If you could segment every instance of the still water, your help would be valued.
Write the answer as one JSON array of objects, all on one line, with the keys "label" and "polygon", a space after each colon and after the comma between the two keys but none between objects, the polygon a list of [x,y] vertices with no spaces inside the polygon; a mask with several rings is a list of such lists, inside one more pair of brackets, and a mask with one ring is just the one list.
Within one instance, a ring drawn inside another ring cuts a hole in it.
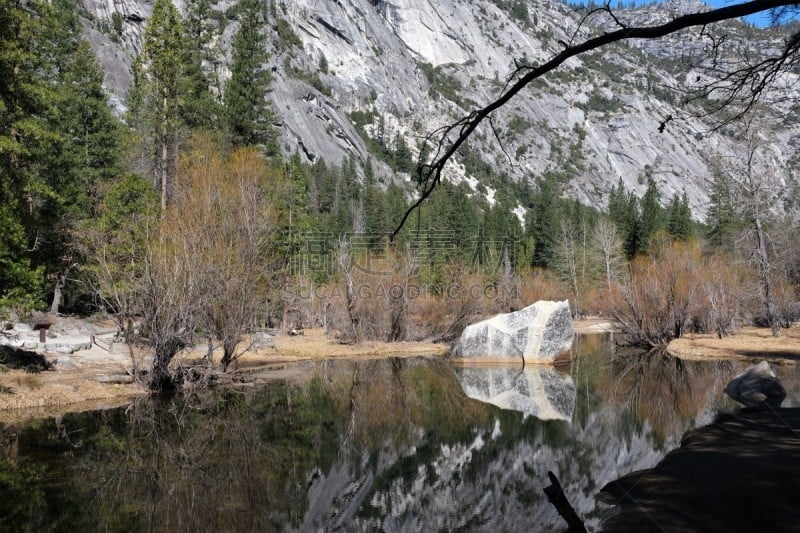
[{"label": "still water", "polygon": [[[137,401],[128,407],[71,414],[15,426],[0,425],[0,530],[57,531],[276,531],[561,531],[567,529],[543,493],[548,471],[556,472],[568,497],[591,531],[612,511],[594,498],[603,485],[633,471],[654,466],[690,428],[709,423],[718,412],[736,409],[721,389],[746,364],[733,362],[689,362],[655,354],[615,355],[605,336],[579,337],[569,369],[463,368],[424,358],[391,358],[373,361],[320,362],[302,378],[275,382],[257,389],[213,391]],[[776,369],[789,394],[784,405],[800,404],[800,377],[793,366]]]}]

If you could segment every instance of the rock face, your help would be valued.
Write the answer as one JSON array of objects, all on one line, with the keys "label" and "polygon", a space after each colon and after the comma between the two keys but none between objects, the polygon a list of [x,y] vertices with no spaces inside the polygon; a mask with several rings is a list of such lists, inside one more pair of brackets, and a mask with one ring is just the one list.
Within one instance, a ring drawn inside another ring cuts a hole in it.
[{"label": "rock face", "polygon": [[[270,98],[279,121],[283,152],[338,166],[350,156],[362,161],[369,157],[368,145],[353,125],[351,113],[363,113],[365,133],[390,147],[400,139],[416,155],[420,138],[497,98],[501,86],[520,61],[536,65],[560,52],[579,30],[597,34],[621,23],[630,26],[665,22],[679,14],[704,8],[692,0],[677,0],[639,8],[615,10],[619,22],[599,14],[585,18],[564,2],[516,2],[529,12],[521,18],[507,7],[512,2],[456,2],[441,0],[295,0],[281,5],[262,30],[271,56],[268,66],[273,74]],[[494,129],[482,124],[469,142],[483,159],[516,181],[557,170],[570,176],[563,193],[590,205],[605,205],[611,189],[620,180],[640,197],[645,192],[647,175],[653,177],[664,200],[685,192],[695,217],[705,216],[714,154],[724,157],[742,152],[736,139],[714,132],[713,126],[680,104],[686,89],[704,72],[693,66],[708,58],[708,41],[699,30],[608,49],[610,53],[585,54],[574,58],[493,116],[504,143],[494,142]],[[101,61],[113,105],[122,113],[132,80],[131,68],[152,11],[153,0],[77,0],[85,17],[85,34]],[[797,147],[800,143],[800,121],[789,120],[798,90],[793,89],[763,110],[767,123],[775,125],[768,139],[774,162],[769,173],[783,186],[797,182]],[[231,42],[239,26],[233,15],[238,0],[213,1],[209,23],[216,33],[212,47],[221,92],[230,74]],[[738,54],[783,49],[786,31],[749,28],[738,22],[729,22],[726,31]],[[487,184],[480,184],[474,172],[458,160],[445,168],[445,179],[466,184],[493,205],[495,191]],[[375,160],[375,172],[396,179],[385,163]],[[658,130],[666,116],[681,116],[680,123]],[[797,73],[790,72],[783,86],[796,87]],[[276,30],[289,27],[295,39],[290,42]],[[118,34],[112,30],[115,16],[122,22]],[[184,11],[186,1],[174,1]],[[324,57],[327,69],[318,67]]]},{"label": "rock face", "polygon": [[574,337],[569,302],[565,300],[560,302],[548,301],[539,301],[517,312],[502,314],[469,326],[464,331],[454,349],[453,357],[467,359],[522,360],[526,363],[551,363],[557,355],[570,349]]},{"label": "rock face", "polygon": [[767,362],[763,361],[758,364],[747,368],[729,383],[724,390],[727,395],[736,401],[748,407],[763,407],[767,405],[778,408],[786,397],[786,392]]},{"label": "rock face", "polygon": [[570,375],[559,372],[552,368],[528,367],[521,369],[515,367],[503,366],[494,368],[478,367],[455,367],[454,371],[466,395],[471,398],[498,406],[503,409],[515,410],[542,420],[558,420],[571,421],[576,401],[576,388]]}]

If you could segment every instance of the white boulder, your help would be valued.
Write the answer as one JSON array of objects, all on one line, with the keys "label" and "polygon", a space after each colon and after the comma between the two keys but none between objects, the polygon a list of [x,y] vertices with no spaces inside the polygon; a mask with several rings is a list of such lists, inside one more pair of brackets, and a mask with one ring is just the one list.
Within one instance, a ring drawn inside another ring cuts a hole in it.
[{"label": "white boulder", "polygon": [[497,315],[489,319],[471,325],[465,328],[453,351],[453,357],[468,360],[521,360],[527,363],[552,363],[556,356],[569,350],[575,337],[568,300],[558,302],[552,301],[539,301],[519,311]]}]

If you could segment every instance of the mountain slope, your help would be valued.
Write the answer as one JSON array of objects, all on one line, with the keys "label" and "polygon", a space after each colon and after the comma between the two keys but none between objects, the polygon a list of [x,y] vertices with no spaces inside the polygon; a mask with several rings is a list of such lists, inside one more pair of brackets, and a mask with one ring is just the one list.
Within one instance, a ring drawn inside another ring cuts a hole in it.
[{"label": "mountain slope", "polygon": [[[300,0],[269,3],[269,26],[265,28],[274,76],[271,98],[280,120],[282,146],[285,153],[301,152],[309,162],[321,158],[336,165],[352,154],[362,161],[371,155],[367,134],[392,149],[401,138],[415,155],[425,134],[447,124],[495,98],[517,63],[533,64],[551,56],[577,33],[579,37],[609,27],[610,20],[597,15],[579,27],[580,15],[558,2],[410,0]],[[468,144],[484,163],[482,169],[463,157],[450,166],[446,176],[453,181],[465,180],[491,202],[505,180],[529,182],[550,173],[562,182],[566,194],[593,206],[604,207],[609,191],[620,179],[640,196],[650,176],[656,181],[664,201],[685,190],[695,216],[702,217],[707,209],[711,159],[741,153],[737,140],[711,131],[712,123],[695,117],[692,109],[680,105],[681,91],[687,90],[708,47],[697,30],[655,41],[620,44],[576,58],[524,91],[496,115],[493,125],[484,124]],[[101,1],[83,0],[87,19],[86,32],[107,70],[106,84],[121,109],[130,83],[130,66],[152,6],[143,0]],[[796,171],[790,167],[800,129],[781,120],[790,110],[785,106],[768,119],[777,129],[767,133],[775,168],[787,172],[783,180],[796,181]],[[226,79],[232,37],[236,32],[235,2],[223,0],[214,5],[220,79]],[[687,11],[701,9],[703,5],[689,0],[618,12],[630,24],[654,23]],[[744,49],[765,50],[780,43],[781,32],[754,29],[732,20],[726,27]],[[658,127],[669,115],[676,118],[661,134]],[[391,174],[389,166],[378,164],[378,173]],[[121,33],[114,33],[115,18],[121,21]]]}]

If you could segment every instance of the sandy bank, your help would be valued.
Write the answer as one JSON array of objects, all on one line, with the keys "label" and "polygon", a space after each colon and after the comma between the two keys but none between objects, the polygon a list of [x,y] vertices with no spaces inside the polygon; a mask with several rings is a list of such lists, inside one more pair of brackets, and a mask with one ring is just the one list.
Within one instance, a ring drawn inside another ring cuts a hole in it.
[{"label": "sandy bank", "polygon": [[773,364],[796,364],[800,359],[800,324],[795,324],[790,328],[781,330],[781,337],[772,337],[769,328],[746,327],[741,329],[734,335],[718,339],[715,335],[701,334],[688,334],[682,338],[671,341],[667,349],[670,354],[683,359],[731,359],[755,362],[766,360]]}]

